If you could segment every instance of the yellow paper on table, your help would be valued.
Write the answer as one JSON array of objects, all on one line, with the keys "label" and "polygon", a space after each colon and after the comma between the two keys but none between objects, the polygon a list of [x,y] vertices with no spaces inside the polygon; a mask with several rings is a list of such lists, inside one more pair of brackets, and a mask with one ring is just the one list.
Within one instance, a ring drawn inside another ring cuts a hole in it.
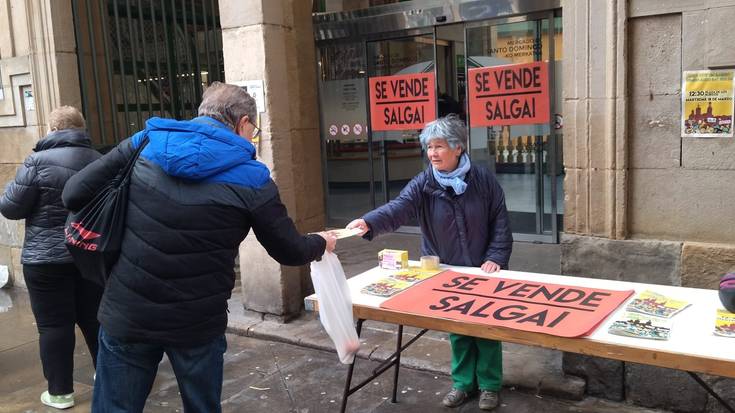
[{"label": "yellow paper on table", "polygon": [[715,324],[714,334],[719,336],[728,337],[735,337],[735,314],[727,311],[723,309],[717,309]]},{"label": "yellow paper on table", "polygon": [[626,310],[628,311],[651,315],[659,317],[670,318],[682,310],[690,305],[687,301],[677,300],[649,290],[646,290],[638,295],[627,305]]},{"label": "yellow paper on table", "polygon": [[362,288],[360,293],[384,297],[389,297],[400,291],[404,290],[412,285],[412,283],[397,280],[390,278],[384,278]]},{"label": "yellow paper on table", "polygon": [[409,268],[401,270],[396,271],[395,273],[390,275],[389,277],[397,280],[406,282],[413,283],[427,279],[443,271],[441,270],[424,270],[419,267],[409,267]]}]

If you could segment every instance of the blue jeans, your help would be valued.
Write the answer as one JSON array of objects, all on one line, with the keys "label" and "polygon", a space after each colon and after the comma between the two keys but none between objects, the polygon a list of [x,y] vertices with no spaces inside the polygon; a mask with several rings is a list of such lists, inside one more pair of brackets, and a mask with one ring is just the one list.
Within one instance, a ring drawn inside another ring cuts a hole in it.
[{"label": "blue jeans", "polygon": [[99,329],[99,346],[92,409],[93,413],[143,412],[146,400],[151,390],[157,371],[158,366],[164,353],[168,356],[176,377],[186,413],[203,412],[221,412],[221,394],[223,375],[223,355],[227,346],[224,334],[207,344],[195,347],[174,347],[136,342],[127,342],[119,340],[105,333],[104,328]]}]

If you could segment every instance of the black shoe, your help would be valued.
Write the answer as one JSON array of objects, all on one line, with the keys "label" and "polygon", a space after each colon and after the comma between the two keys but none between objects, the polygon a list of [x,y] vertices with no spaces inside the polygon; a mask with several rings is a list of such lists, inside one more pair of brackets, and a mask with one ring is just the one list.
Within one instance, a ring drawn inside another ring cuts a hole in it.
[{"label": "black shoe", "polygon": [[444,406],[452,408],[457,407],[461,405],[468,399],[469,395],[468,393],[458,389],[454,388],[446,394],[442,402]]},{"label": "black shoe", "polygon": [[479,401],[479,408],[482,410],[491,410],[495,408],[499,403],[499,397],[498,392],[486,390],[482,390],[480,394]]}]

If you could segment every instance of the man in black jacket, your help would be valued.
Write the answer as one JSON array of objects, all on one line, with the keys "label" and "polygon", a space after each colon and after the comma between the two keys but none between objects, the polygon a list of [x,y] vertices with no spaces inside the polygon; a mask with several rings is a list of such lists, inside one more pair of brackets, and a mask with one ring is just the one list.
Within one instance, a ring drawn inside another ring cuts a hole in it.
[{"label": "man in black jacket", "polygon": [[147,121],[145,129],[124,142],[69,181],[63,193],[64,204],[76,211],[92,198],[95,192],[119,171],[147,137],[149,141],[142,151],[132,174],[125,228],[119,260],[111,270],[98,315],[100,323],[98,371],[92,408],[94,412],[139,412],[143,409],[163,353],[167,354],[176,375],[185,410],[189,412],[219,412],[227,319],[227,302],[234,284],[234,262],[239,245],[251,229],[270,255],[283,265],[303,265],[334,249],[336,239],[331,233],[300,235],[279,198],[278,190],[266,166],[255,159],[255,149],[250,140],[257,135],[255,124],[256,108],[254,99],[239,87],[216,82],[205,91],[197,118],[188,121],[154,118]]},{"label": "man in black jacket", "polygon": [[31,306],[39,333],[39,346],[44,375],[48,382],[48,389],[41,396],[41,401],[46,405],[57,408],[68,408],[74,406],[73,387],[73,356],[75,344],[75,324],[80,326],[94,362],[97,352],[97,337],[99,326],[96,315],[102,292],[100,287],[82,278],[64,244],[64,226],[68,212],[62,204],[61,194],[65,184],[70,177],[101,156],[92,147],[82,114],[74,107],[62,106],[49,113],[49,134],[40,140],[18,170],[14,181],[10,182],[0,200],[0,213],[8,219],[25,219],[25,236],[21,259],[24,277],[30,296]]}]

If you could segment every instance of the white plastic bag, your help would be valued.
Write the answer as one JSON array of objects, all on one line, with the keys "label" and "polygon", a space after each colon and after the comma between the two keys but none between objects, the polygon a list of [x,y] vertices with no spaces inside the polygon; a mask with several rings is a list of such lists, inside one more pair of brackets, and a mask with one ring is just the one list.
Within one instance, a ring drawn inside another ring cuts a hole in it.
[{"label": "white plastic bag", "polygon": [[360,344],[354,324],[351,296],[345,275],[337,256],[332,253],[326,252],[320,261],[311,262],[311,277],[318,300],[320,321],[335,345],[340,361],[345,364],[353,363],[355,355],[359,349]]}]

